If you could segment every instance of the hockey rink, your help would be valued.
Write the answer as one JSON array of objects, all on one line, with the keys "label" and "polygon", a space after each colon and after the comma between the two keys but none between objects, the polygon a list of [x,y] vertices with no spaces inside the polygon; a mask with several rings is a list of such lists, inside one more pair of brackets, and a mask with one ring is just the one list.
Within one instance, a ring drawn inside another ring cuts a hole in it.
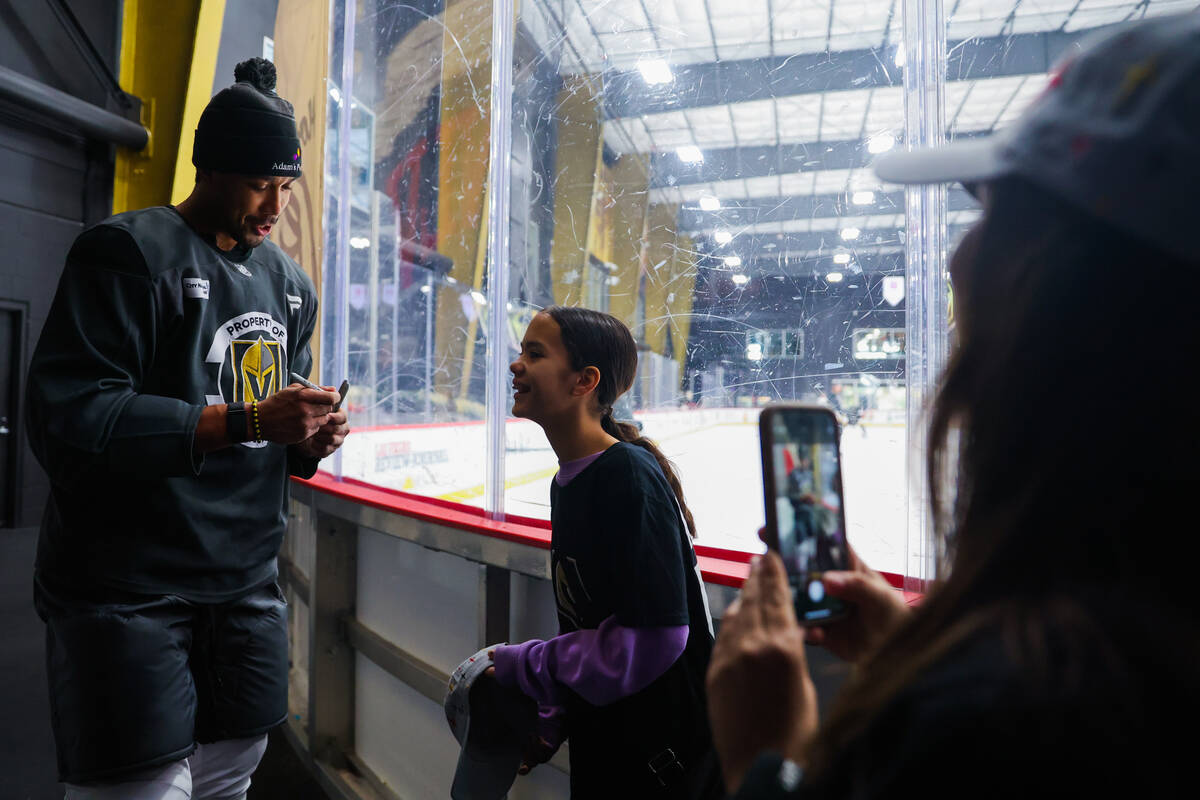
[{"label": "hockey rink", "polygon": [[[756,536],[764,518],[756,408],[638,413],[646,435],[655,440],[677,468],[698,529],[698,544],[758,552],[764,549]],[[482,423],[453,423],[427,426],[393,426],[361,431],[348,438],[343,459],[343,475],[373,484],[482,507],[485,441]],[[841,441],[848,540],[864,560],[878,570],[903,573],[905,553],[905,443],[902,423],[867,422],[843,428]],[[539,427],[526,421],[512,420],[507,427],[505,512],[528,517],[549,518],[550,482],[558,464]]]},{"label": "hockey rink", "polygon": [[[660,447],[676,466],[697,525],[698,544],[758,552],[764,549],[756,534],[765,521],[757,424],[750,422],[717,423],[658,439]],[[903,573],[905,532],[904,429],[900,424],[867,424],[843,428],[841,447],[848,537],[852,546],[873,568]],[[548,517],[550,476],[515,485],[521,478],[509,475],[505,509],[513,514]],[[549,452],[541,471],[552,474],[556,463]]]}]

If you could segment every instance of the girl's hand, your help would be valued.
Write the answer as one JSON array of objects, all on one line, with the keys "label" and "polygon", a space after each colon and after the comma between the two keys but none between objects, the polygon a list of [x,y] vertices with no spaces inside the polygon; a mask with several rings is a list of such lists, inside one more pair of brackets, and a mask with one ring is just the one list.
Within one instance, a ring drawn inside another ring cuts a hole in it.
[{"label": "girl's hand", "polygon": [[[542,736],[531,735],[524,745],[522,755],[522,763],[518,770],[518,775],[522,776],[526,775],[536,766],[550,760],[557,751],[559,746],[552,743]],[[484,677],[491,680],[495,680],[495,666],[489,666],[484,673]],[[489,650],[487,654],[489,659],[494,660],[494,650]]]},{"label": "girl's hand", "polygon": [[849,615],[826,626],[808,627],[805,632],[805,639],[808,643],[823,646],[843,660],[856,663],[877,649],[882,642],[907,619],[911,611],[900,592],[893,588],[880,574],[869,567],[849,548],[850,571],[829,571],[822,574],[822,581],[828,594],[852,604]]},{"label": "girl's hand", "polygon": [[817,727],[817,706],[815,689],[808,671],[804,650],[804,635],[797,623],[784,568],[777,554],[771,552],[754,560],[740,596],[726,610],[713,651],[707,678],[708,706],[714,740],[730,795],[736,792],[753,760],[764,751],[774,751],[803,764],[804,752]]},{"label": "girl's hand", "polygon": [[531,735],[524,745],[522,756],[522,763],[518,770],[518,775],[526,775],[536,766],[551,759],[559,747],[553,744],[543,737]]}]

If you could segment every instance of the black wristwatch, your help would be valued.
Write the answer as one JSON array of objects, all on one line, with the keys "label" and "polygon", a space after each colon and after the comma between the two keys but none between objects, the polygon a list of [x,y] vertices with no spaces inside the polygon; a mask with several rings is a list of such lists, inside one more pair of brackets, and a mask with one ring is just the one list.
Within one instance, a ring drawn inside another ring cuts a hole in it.
[{"label": "black wristwatch", "polygon": [[231,443],[242,443],[250,440],[248,426],[248,416],[246,407],[243,402],[233,402],[227,404],[226,421],[227,435]]}]

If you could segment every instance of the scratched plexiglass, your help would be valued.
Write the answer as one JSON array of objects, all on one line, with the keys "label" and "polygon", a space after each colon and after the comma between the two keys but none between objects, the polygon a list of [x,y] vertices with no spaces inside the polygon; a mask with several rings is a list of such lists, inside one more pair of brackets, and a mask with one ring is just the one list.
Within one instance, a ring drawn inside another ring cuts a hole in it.
[{"label": "scratched plexiglass", "polygon": [[[322,346],[351,379],[354,433],[344,450],[341,474],[395,489],[482,506],[492,485],[491,510],[545,519],[557,461],[540,429],[525,420],[505,422],[502,470],[487,468],[488,357],[509,362],[532,315],[550,304],[581,305],[610,312],[629,324],[639,345],[639,375],[616,415],[639,425],[676,463],[703,544],[759,550],[755,532],[763,518],[756,417],[766,402],[795,401],[828,404],[841,418],[845,503],[850,541],[877,569],[905,572],[907,507],[911,502],[907,452],[911,302],[935,321],[922,328],[922,355],[947,334],[951,301],[909,296],[912,263],[944,269],[945,252],[912,252],[919,237],[906,235],[905,191],[879,182],[868,167],[877,156],[914,139],[912,113],[906,120],[905,70],[920,62],[905,50],[934,19],[944,25],[946,63],[921,90],[942,103],[919,114],[940,114],[947,139],[986,134],[1009,122],[1040,89],[1053,59],[1083,34],[1132,16],[1182,10],[1196,3],[962,1],[907,23],[899,0],[822,2],[766,0],[527,0],[517,5],[513,34],[502,56],[511,77],[510,136],[492,142],[493,82],[493,4],[487,0],[364,0],[332,3],[325,183],[326,254]],[[980,212],[966,191],[951,186],[933,223],[951,244]],[[506,168],[507,213],[491,219],[490,159]],[[505,238],[507,270],[494,269],[487,243],[499,231]],[[505,380],[492,393],[505,406],[512,400]]]},{"label": "scratched plexiglass", "polygon": [[[540,308],[553,303],[604,309],[628,323],[639,345],[639,375],[616,415],[635,422],[674,461],[697,524],[699,543],[759,550],[756,531],[764,518],[757,422],[762,405],[780,401],[814,402],[834,407],[846,424],[846,493],[851,522],[881,533],[903,525],[902,512],[887,520],[888,509],[903,508],[903,197],[894,187],[883,187],[867,167],[875,155],[897,145],[904,135],[899,20],[887,0],[851,4],[752,2],[534,2],[521,4],[514,60],[510,313],[516,331]],[[555,457],[536,432],[517,438],[510,424],[506,511],[546,516]],[[868,476],[852,481],[854,467],[866,464]]]}]

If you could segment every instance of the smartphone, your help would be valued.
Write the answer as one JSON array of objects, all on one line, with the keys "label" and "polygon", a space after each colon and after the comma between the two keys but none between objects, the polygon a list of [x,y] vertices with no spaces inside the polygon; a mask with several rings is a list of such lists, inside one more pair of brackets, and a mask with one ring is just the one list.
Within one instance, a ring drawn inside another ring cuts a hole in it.
[{"label": "smartphone", "polygon": [[350,386],[348,379],[342,382],[338,391],[340,399],[333,407],[333,411],[336,412],[340,410],[340,407],[346,398],[346,394]]},{"label": "smartphone", "polygon": [[766,538],[768,548],[778,553],[784,563],[794,600],[797,617],[801,624],[822,624],[845,615],[849,609],[845,603],[826,594],[822,578],[824,571],[849,569],[849,554],[846,538],[837,419],[831,410],[822,406],[776,405],[764,408],[759,422],[766,519]]}]

